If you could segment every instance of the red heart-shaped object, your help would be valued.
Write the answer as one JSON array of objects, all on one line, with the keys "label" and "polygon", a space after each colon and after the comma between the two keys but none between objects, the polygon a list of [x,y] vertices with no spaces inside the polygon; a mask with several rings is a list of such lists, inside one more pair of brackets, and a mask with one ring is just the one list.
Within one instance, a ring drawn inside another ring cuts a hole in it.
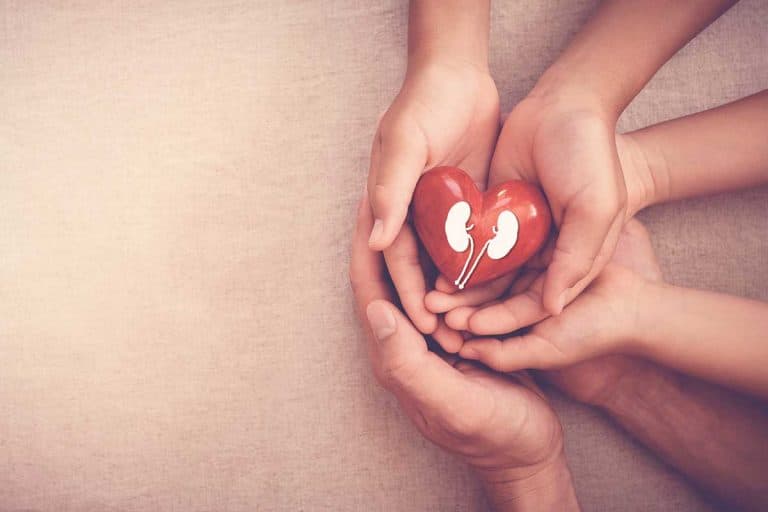
[{"label": "red heart-shaped object", "polygon": [[527,182],[516,180],[501,183],[481,193],[471,178],[462,170],[454,167],[439,167],[426,172],[420,179],[415,189],[412,206],[413,220],[417,232],[427,252],[439,270],[460,288],[482,284],[519,268],[539,250],[547,238],[551,224],[551,214],[545,198],[538,187]]}]

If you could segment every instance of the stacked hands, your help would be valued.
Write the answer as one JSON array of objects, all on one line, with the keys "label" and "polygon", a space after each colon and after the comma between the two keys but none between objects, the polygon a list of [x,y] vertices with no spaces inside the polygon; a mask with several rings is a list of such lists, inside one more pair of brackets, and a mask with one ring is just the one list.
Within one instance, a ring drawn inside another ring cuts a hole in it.
[{"label": "stacked hands", "polygon": [[[468,31],[458,47],[438,30],[452,16],[449,9],[430,10],[429,2],[413,2],[411,9],[408,71],[399,94],[380,119],[373,144],[367,190],[360,204],[352,251],[351,280],[361,318],[367,330],[374,371],[379,381],[396,396],[406,413],[427,438],[464,458],[478,472],[493,505],[500,509],[570,510],[578,508],[563,450],[563,431],[545,396],[526,370],[547,370],[537,374],[576,399],[608,409],[635,374],[648,374],[649,364],[636,356],[754,395],[768,394],[761,370],[744,363],[757,354],[735,350],[729,365],[712,366],[711,351],[717,352],[719,325],[706,325],[710,310],[747,325],[767,315],[761,303],[677,288],[664,283],[646,230],[633,216],[652,203],[764,182],[768,156],[762,145],[768,101],[765,93],[704,113],[625,134],[616,134],[617,117],[649,77],[622,80],[619,93],[587,78],[583,56],[592,39],[609,38],[605,22],[636,2],[608,2],[522,101],[500,122],[498,91],[487,67],[487,13],[463,13],[453,28],[479,27],[474,38]],[[550,239],[534,258],[515,272],[479,286],[457,291],[453,277],[436,276],[407,215],[419,176],[438,165],[463,168],[481,189],[516,178],[540,186],[551,208],[553,227]],[[688,38],[720,14],[725,3],[710,2],[709,11],[688,15]],[[688,39],[669,34],[668,49],[647,59],[654,70]],[[728,169],[716,155],[725,148],[735,153]],[[681,356],[693,342],[701,346],[701,355]],[[673,323],[665,313],[674,309],[679,317]],[[683,331],[687,323],[700,323],[698,329]],[[695,130],[702,135],[700,141],[688,135]],[[429,338],[441,347],[430,351]],[[731,489],[715,489],[726,498]],[[685,460],[675,465],[687,473]]]},{"label": "stacked hands", "polygon": [[[511,112],[499,133],[498,96],[491,77],[483,70],[431,63],[427,69],[412,70],[399,96],[381,120],[372,151],[368,195],[361,201],[353,251],[352,276],[360,310],[365,312],[377,341],[372,352],[378,379],[395,393],[421,432],[438,444],[465,456],[490,484],[520,481],[526,486],[541,486],[527,479],[556,480],[566,478],[561,426],[542,393],[527,374],[500,375],[470,361],[475,360],[502,372],[553,366],[574,361],[587,350],[605,350],[626,336],[637,315],[632,310],[646,284],[661,278],[645,228],[630,218],[650,195],[647,160],[631,137],[614,135],[615,122],[598,111],[533,94]],[[560,232],[540,255],[518,272],[478,287],[457,291],[452,280],[440,275],[430,292],[423,265],[429,263],[420,250],[416,234],[406,218],[412,192],[422,172],[442,164],[465,168],[481,188],[512,179],[521,179],[542,185]],[[591,399],[605,393],[618,374],[612,367],[623,362],[607,357],[599,367],[572,368],[567,377],[556,379],[568,392]],[[529,333],[514,340],[481,339],[476,336],[501,335],[535,324]],[[422,334],[430,335],[449,356],[441,357],[428,350]],[[381,250],[396,296],[391,289],[381,255],[369,249]],[[392,304],[399,298],[406,315]]]}]

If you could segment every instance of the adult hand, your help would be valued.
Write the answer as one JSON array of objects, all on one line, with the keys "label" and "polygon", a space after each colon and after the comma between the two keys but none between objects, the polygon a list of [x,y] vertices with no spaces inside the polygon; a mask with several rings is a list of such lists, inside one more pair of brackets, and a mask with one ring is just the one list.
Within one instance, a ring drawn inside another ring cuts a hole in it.
[{"label": "adult hand", "polygon": [[574,510],[578,508],[563,451],[562,429],[556,415],[541,392],[526,374],[501,375],[468,362],[450,363],[428,349],[424,339],[407,318],[392,303],[393,297],[380,254],[370,250],[365,241],[374,219],[365,199],[360,208],[352,252],[350,275],[359,314],[366,331],[373,370],[380,383],[395,395],[405,412],[423,435],[436,444],[460,456],[477,471],[485,486],[491,501],[500,510]]},{"label": "adult hand", "polygon": [[422,172],[439,165],[451,165],[463,168],[479,183],[485,184],[492,153],[499,127],[499,99],[495,85],[485,65],[450,60],[446,57],[413,58],[409,62],[409,68],[401,90],[380,121],[373,143],[368,181],[368,194],[376,218],[370,233],[370,248],[384,251],[386,263],[404,309],[418,329],[424,333],[433,333],[438,327],[437,316],[425,309],[426,282],[419,262],[418,243],[411,226],[405,221],[414,188]]}]

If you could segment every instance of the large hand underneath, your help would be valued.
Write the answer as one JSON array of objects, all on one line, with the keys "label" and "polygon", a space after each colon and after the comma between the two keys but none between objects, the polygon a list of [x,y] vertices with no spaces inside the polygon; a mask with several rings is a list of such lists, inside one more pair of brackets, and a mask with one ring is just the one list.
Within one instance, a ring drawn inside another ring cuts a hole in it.
[{"label": "large hand underneath", "polygon": [[526,375],[504,376],[467,362],[453,365],[429,350],[423,337],[391,302],[393,298],[380,255],[368,248],[366,239],[373,222],[368,204],[365,200],[361,206],[353,248],[350,274],[358,309],[367,334],[374,373],[383,386],[395,395],[406,413],[425,437],[464,459],[479,473],[492,501],[499,510],[574,510],[578,508],[562,450],[562,432],[558,419],[545,398]]}]

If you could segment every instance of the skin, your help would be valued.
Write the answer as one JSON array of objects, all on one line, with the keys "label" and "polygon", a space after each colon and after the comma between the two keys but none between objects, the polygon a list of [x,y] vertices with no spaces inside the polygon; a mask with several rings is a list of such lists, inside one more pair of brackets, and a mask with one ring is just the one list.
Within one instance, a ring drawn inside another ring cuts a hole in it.
[{"label": "skin", "polygon": [[[768,499],[768,482],[762,477],[768,469],[768,410],[760,401],[678,373],[638,358],[613,355],[595,358],[561,369],[540,373],[544,378],[578,401],[598,407],[615,422],[666,462],[686,475],[694,484],[732,507],[745,510],[761,510]],[[627,226],[629,232],[620,239],[615,257],[645,279],[661,283],[662,274],[646,233],[637,225],[632,223]]]},{"label": "skin", "polygon": [[[405,310],[421,332],[433,334],[448,352],[458,350],[459,337],[424,305],[428,282],[419,263],[418,244],[406,216],[415,185],[423,171],[438,165],[453,165],[466,169],[480,185],[518,177],[540,184],[550,202],[559,232],[549,252],[552,261],[545,275],[519,293],[540,300],[535,309],[526,302],[510,297],[507,306],[526,326],[560,311],[590,283],[609,260],[622,225],[632,214],[627,205],[632,180],[621,168],[614,131],[617,117],[657,69],[692,37],[732,5],[734,1],[704,0],[693,9],[683,2],[609,0],[601,4],[589,22],[540,80],[532,92],[509,115],[497,144],[498,94],[488,69],[489,2],[413,0],[410,7],[408,68],[402,89],[380,121],[372,147],[367,191],[375,217],[368,245],[374,250],[383,250],[388,267]],[[437,282],[437,290],[450,291]]]},{"label": "skin", "polygon": [[418,244],[411,224],[405,221],[413,191],[420,175],[434,166],[449,165],[464,168],[478,184],[486,182],[491,157],[499,128],[499,97],[488,67],[489,1],[467,3],[458,1],[415,1],[411,3],[409,22],[409,52],[407,73],[400,92],[381,118],[372,146],[368,185],[369,200],[376,217],[368,242],[373,250],[383,250],[388,269],[406,312],[421,332],[437,335],[448,349],[457,350],[458,335],[440,336],[447,332],[436,316],[423,306],[427,283],[420,265]]},{"label": "skin", "polygon": [[[570,477],[562,453],[562,430],[535,384],[520,373],[517,381],[460,362],[446,361],[428,350],[423,339],[391,303],[392,296],[380,256],[365,248],[365,237],[372,218],[366,204],[362,204],[353,247],[351,275],[358,308],[367,336],[373,371],[383,386],[393,392],[410,418],[428,439],[454,452],[474,466],[496,510],[568,510],[575,507]],[[596,406],[672,466],[684,473],[691,481],[731,506],[746,510],[761,510],[768,497],[768,485],[763,477],[768,467],[768,411],[761,403],[713,385],[684,376],[641,360],[622,356],[604,356],[562,369],[543,373],[543,377],[575,399]],[[661,281],[661,272],[644,228],[634,221],[626,226],[613,258],[649,281]],[[395,328],[381,325],[375,318],[369,323],[366,315],[375,316],[382,307],[395,318]],[[373,330],[377,330],[383,339],[378,342]],[[520,454],[535,454],[530,459]]]},{"label": "skin", "polygon": [[513,296],[507,307],[527,326],[548,314],[557,315],[591,283],[609,261],[622,226],[631,216],[628,199],[634,178],[622,171],[615,133],[618,116],[653,75],[676,51],[732,5],[734,1],[706,0],[696,3],[638,0],[610,0],[601,3],[591,18],[550,68],[545,72],[529,95],[515,107],[504,124],[492,161],[489,184],[516,178],[539,183],[551,206],[558,231],[547,270],[540,281],[530,282],[540,300],[536,312],[525,303],[519,312]]},{"label": "skin", "polygon": [[[762,477],[768,469],[768,410],[760,401],[703,381],[680,374],[642,359],[617,355],[594,358],[556,370],[541,372],[541,376],[575,399],[597,407],[658,456],[687,476],[691,482],[731,507],[746,510],[762,510],[768,498],[768,482]],[[605,311],[622,311],[623,305],[616,301],[616,289],[592,296],[589,289],[558,317],[563,323],[560,333],[573,330],[575,337],[588,344],[616,328],[617,324],[605,321]],[[620,266],[647,282],[662,283],[662,274],[646,231],[636,220],[625,225],[610,266]],[[580,302],[588,299],[594,308],[582,311],[591,321],[567,314]],[[602,275],[591,286],[600,286]]]},{"label": "skin", "polygon": [[[517,275],[506,276],[486,285],[458,292],[443,278],[438,279],[435,290],[429,292],[425,298],[426,308],[435,313],[445,313],[446,326],[459,331],[469,331],[477,335],[494,335],[511,332],[543,320],[550,316],[542,304],[542,300],[547,268],[552,260],[555,248],[553,238],[548,246]],[[643,208],[649,195],[647,188],[654,181],[649,175],[646,155],[630,135],[615,135],[615,142],[622,171],[627,178],[627,211],[630,216]],[[496,301],[506,291],[506,296]]]},{"label": "skin", "polygon": [[476,471],[494,508],[501,511],[526,510],[566,511],[579,509],[563,450],[563,432],[556,415],[541,392],[526,374],[502,375],[468,362],[447,361],[428,349],[425,339],[403,313],[392,304],[394,298],[381,255],[369,249],[366,239],[373,224],[373,217],[368,202],[364,200],[360,206],[355,237],[353,242],[350,275],[359,315],[367,336],[372,368],[379,382],[397,398],[403,410],[426,438],[463,459]]},{"label": "skin", "polygon": [[[530,325],[552,313],[557,314],[594,280],[610,259],[621,224],[643,205],[660,200],[658,180],[664,177],[651,172],[657,160],[668,166],[669,156],[650,147],[639,150],[642,134],[612,137],[617,117],[658,68],[692,37],[735,2],[709,0],[697,3],[695,10],[683,2],[604,1],[585,28],[508,119],[494,155],[490,182],[526,174],[529,180],[538,182],[555,208],[560,230],[558,238],[514,285],[504,307],[515,326]],[[748,476],[765,472],[751,447],[765,441],[759,437],[765,430],[764,418],[752,414],[755,406],[703,383],[689,383],[660,368],[629,358],[610,355],[549,373],[550,378],[572,395],[600,405],[623,426],[696,481],[742,507],[765,502],[765,492]],[[383,166],[393,171],[379,176],[380,156],[373,155],[368,187],[379,228],[371,227],[370,248],[385,249],[398,235],[415,182],[428,164],[423,164],[426,142],[384,151],[405,162],[412,154],[411,164]],[[417,15],[411,12],[410,48],[416,48],[420,34],[428,34],[435,43],[423,45],[437,51],[409,53],[409,69],[430,59],[411,57],[452,48],[450,30],[428,30],[424,19],[437,20],[435,11],[423,10]],[[424,301],[432,313],[451,310],[446,320],[467,304],[478,305],[499,296],[511,283],[507,281],[468,291],[447,309],[427,296]],[[425,333],[434,326],[436,339],[456,352],[462,337],[442,321],[417,319],[428,317],[415,300],[404,301],[405,309]],[[416,243],[399,258],[408,265],[415,291],[411,299],[423,295],[423,273],[417,270]],[[483,322],[474,317],[474,307],[451,327],[458,329],[470,323],[481,332]],[[718,411],[727,409],[720,444],[711,438]],[[550,152],[574,164],[560,174],[555,171],[560,161],[548,162]],[[668,199],[692,194],[684,187],[676,187],[670,183]],[[402,273],[387,262],[394,280],[403,282]],[[587,198],[597,201],[597,215],[589,211]],[[443,279],[437,279],[436,290],[450,292]],[[536,274],[552,262],[545,278]],[[669,406],[663,422],[656,412]],[[564,233],[580,229],[583,238]],[[486,44],[483,60],[487,62],[487,31],[483,31]],[[412,7],[427,6],[430,2],[412,2]],[[400,319],[394,311],[390,311],[398,328]],[[435,27],[452,26],[436,22]],[[451,54],[461,54],[456,46]],[[620,268],[614,274],[627,273]]]},{"label": "skin", "polygon": [[[600,355],[612,353],[636,354],[683,372],[764,397],[768,395],[768,382],[761,362],[768,359],[768,346],[763,342],[768,326],[768,305],[756,301],[704,291],[685,289],[648,279],[620,263],[607,266],[590,287],[560,315],[538,323],[525,335],[506,340],[469,340],[460,350],[462,357],[479,360],[500,371],[511,371],[522,368],[558,368]],[[645,150],[647,167],[657,190],[645,195],[645,202],[652,203],[720,190],[749,186],[768,179],[768,151],[764,142],[768,137],[768,92],[763,92],[722,107],[641,130],[630,137]],[[729,339],[728,352],[722,350],[722,339]]]}]

